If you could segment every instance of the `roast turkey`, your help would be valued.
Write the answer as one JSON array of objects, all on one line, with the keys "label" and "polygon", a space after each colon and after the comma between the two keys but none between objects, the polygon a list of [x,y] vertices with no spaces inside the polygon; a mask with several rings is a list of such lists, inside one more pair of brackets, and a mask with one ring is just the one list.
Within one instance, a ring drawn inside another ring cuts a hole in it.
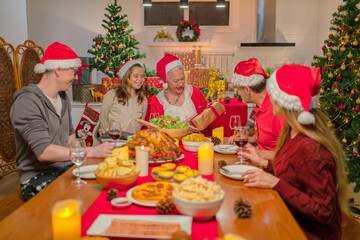
[{"label": "roast turkey", "polygon": [[150,148],[149,155],[150,157],[154,154],[168,153],[173,154],[174,152],[177,159],[182,153],[182,150],[177,146],[175,144],[175,140],[164,133],[158,130],[154,129],[147,129],[139,131],[134,138],[122,146],[128,146],[130,151],[136,152],[135,151],[135,146],[147,146]]}]

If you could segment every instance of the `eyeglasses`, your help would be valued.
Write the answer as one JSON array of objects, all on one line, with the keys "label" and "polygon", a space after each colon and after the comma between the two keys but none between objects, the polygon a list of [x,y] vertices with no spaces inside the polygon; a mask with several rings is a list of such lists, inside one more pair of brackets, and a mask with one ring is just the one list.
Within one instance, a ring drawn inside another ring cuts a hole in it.
[{"label": "eyeglasses", "polygon": [[74,76],[78,75],[79,70],[75,68],[71,68],[73,71],[74,69]]}]

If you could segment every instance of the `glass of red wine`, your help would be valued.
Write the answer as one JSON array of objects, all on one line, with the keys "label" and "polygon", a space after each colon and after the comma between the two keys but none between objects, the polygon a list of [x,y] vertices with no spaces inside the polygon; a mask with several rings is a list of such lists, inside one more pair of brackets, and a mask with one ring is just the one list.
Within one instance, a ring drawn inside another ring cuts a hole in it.
[{"label": "glass of red wine", "polygon": [[110,137],[114,142],[116,145],[116,141],[120,138],[121,134],[121,126],[120,122],[114,121],[110,121],[109,124],[108,128],[108,132]]},{"label": "glass of red wine", "polygon": [[[246,127],[245,127],[240,126],[236,128],[235,131],[234,143],[240,148],[240,152],[242,153],[243,148],[248,142],[248,131]],[[235,162],[235,164],[244,164],[247,162],[244,162],[244,159],[241,155],[238,162]]]}]

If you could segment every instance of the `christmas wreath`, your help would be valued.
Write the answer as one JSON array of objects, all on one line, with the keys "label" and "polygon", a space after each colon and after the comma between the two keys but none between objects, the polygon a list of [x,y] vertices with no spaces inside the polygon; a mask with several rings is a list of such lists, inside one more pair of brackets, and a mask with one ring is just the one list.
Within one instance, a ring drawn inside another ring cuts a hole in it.
[{"label": "christmas wreath", "polygon": [[[180,42],[196,42],[197,40],[200,36],[200,30],[199,26],[196,22],[196,20],[194,20],[192,24],[191,21],[182,20],[184,21],[180,22],[177,28],[176,34],[179,41]],[[193,36],[191,39],[189,35],[183,36],[183,34],[186,29],[192,30],[193,32]]]}]

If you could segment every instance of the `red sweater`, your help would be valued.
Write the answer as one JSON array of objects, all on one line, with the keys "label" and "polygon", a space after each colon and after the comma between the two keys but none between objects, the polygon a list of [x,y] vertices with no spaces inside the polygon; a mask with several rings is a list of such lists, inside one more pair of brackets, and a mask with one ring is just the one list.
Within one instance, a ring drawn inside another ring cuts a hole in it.
[{"label": "red sweater", "polygon": [[[336,167],[333,157],[321,144],[300,133],[292,139],[288,138],[283,146],[275,157],[273,169],[274,175],[281,179],[273,189],[277,191],[284,200],[305,234],[310,239],[341,239],[341,212],[337,201],[336,190],[336,179],[335,175]],[[269,161],[267,170],[272,170],[271,162]]]}]

